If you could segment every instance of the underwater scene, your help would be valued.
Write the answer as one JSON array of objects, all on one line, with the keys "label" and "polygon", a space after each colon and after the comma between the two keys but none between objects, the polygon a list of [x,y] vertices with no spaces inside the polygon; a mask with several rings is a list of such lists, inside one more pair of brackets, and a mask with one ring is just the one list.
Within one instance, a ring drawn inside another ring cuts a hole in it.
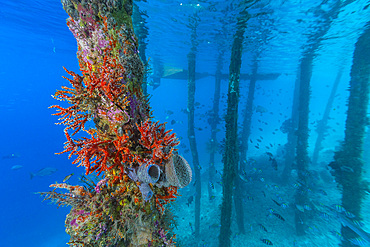
[{"label": "underwater scene", "polygon": [[370,246],[370,116],[368,112],[370,88],[370,0],[85,0],[0,0],[0,119],[0,162],[1,166],[0,247],[134,247],[138,246],[219,247],[269,246],[286,247],[335,247]]}]

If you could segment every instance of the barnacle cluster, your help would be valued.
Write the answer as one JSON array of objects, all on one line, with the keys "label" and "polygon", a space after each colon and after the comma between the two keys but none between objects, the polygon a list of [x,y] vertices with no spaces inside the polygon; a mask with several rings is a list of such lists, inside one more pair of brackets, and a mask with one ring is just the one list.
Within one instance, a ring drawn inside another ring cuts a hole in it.
[{"label": "barnacle cluster", "polygon": [[[72,163],[85,167],[87,177],[84,177],[84,186],[74,186],[63,183],[50,185],[55,189],[51,192],[40,193],[47,199],[53,200],[60,206],[73,206],[66,220],[66,231],[71,237],[69,244],[73,246],[174,246],[175,235],[171,232],[174,222],[167,204],[175,199],[178,195],[177,189],[189,184],[192,176],[190,165],[175,151],[179,142],[174,133],[166,129],[164,124],[153,121],[147,96],[143,94],[141,85],[144,74],[144,66],[138,54],[138,41],[133,31],[131,19],[132,9],[132,0],[62,0],[63,6],[69,16],[67,24],[77,41],[78,47],[77,55],[82,75],[66,70],[72,78],[66,78],[72,87],[63,87],[55,93],[54,98],[69,103],[69,108],[56,105],[50,107],[58,109],[54,115],[59,116],[60,124],[65,125],[66,140],[64,150],[60,153],[69,153],[69,157],[77,156]],[[98,181],[89,180],[88,175],[94,173],[100,176]],[[67,193],[58,193],[56,189],[67,189]],[[86,127],[88,122],[94,123],[95,127],[91,128]],[[84,137],[76,138],[77,133]]]}]

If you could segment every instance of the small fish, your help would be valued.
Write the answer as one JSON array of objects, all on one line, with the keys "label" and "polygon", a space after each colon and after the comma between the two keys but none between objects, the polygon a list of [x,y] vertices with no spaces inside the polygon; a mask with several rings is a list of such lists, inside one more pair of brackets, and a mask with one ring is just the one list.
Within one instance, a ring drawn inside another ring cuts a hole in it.
[{"label": "small fish", "polygon": [[280,206],[282,205],[273,199],[272,200],[273,202],[279,206]]},{"label": "small fish", "polygon": [[165,112],[167,115],[171,115],[175,113],[174,112],[170,110],[166,110]]},{"label": "small fish", "polygon": [[360,221],[357,220],[353,220],[353,223],[358,226],[360,227],[364,227],[364,223]]},{"label": "small fish", "polygon": [[192,225],[191,221],[190,223],[189,221],[189,225],[190,227],[192,232],[194,232]]},{"label": "small fish", "polygon": [[64,183],[68,181],[74,174],[74,173],[71,174],[66,176],[63,180]]},{"label": "small fish", "polygon": [[299,211],[304,212],[305,211],[304,206],[297,204],[296,203],[296,207]]},{"label": "small fish", "polygon": [[210,180],[209,185],[211,189],[214,189],[214,185]]},{"label": "small fish", "polygon": [[327,196],[326,190],[325,192],[323,189],[320,189],[317,191],[323,195]]},{"label": "small fish", "polygon": [[268,211],[271,215],[272,214],[276,212],[273,208],[269,208]]},{"label": "small fish", "polygon": [[359,222],[357,221],[352,221],[350,220],[342,214],[337,214],[337,218],[338,216],[340,220],[342,225],[347,227],[349,228],[356,233],[356,234],[361,237],[356,241],[357,240],[353,239],[354,242],[350,242],[356,245],[355,243],[355,242],[359,243],[357,245],[362,246],[364,245],[359,245],[361,242],[360,240],[362,240],[368,243],[370,243],[370,234],[362,229],[362,228],[358,226],[362,226],[364,224],[359,224]]},{"label": "small fish", "polygon": [[340,213],[347,211],[342,207],[342,206],[338,204],[335,204],[331,206],[336,210],[334,211],[336,211]]},{"label": "small fish", "polygon": [[[319,233],[319,230],[317,226],[315,225],[311,226],[309,226],[308,229],[311,233]],[[303,224],[303,223],[304,222],[300,223]]]},{"label": "small fish", "polygon": [[303,206],[305,210],[310,211],[312,210],[310,206],[307,204],[306,204]]},{"label": "small fish", "polygon": [[356,238],[349,239],[347,240],[353,244],[353,245],[360,246],[367,246],[368,244],[369,243],[362,238],[358,237]]},{"label": "small fish", "polygon": [[340,240],[343,240],[343,238],[341,234],[342,233],[340,233],[337,231],[334,230],[330,231],[332,234]]},{"label": "small fish", "polygon": [[284,210],[285,209],[289,208],[289,204],[287,203],[282,203],[281,206]]},{"label": "small fish", "polygon": [[20,156],[21,155],[14,153],[13,153],[6,155],[2,156],[2,159],[10,159],[19,158]]},{"label": "small fish", "polygon": [[261,224],[258,224],[259,228],[266,232],[268,232],[266,228],[266,227]]},{"label": "small fish", "polygon": [[215,223],[211,225],[210,224],[209,229],[215,229],[220,227],[222,225]]},{"label": "small fish", "polygon": [[353,168],[352,168],[348,166],[341,166],[340,169],[341,170],[345,172],[347,172],[354,173],[354,172]]},{"label": "small fish", "polygon": [[273,244],[270,240],[266,239],[261,239],[261,241],[267,245],[271,245],[272,247]]},{"label": "small fish", "polygon": [[260,105],[258,105],[255,110],[257,111],[255,112],[258,112],[262,114],[263,113],[265,113],[269,111],[264,107]]},{"label": "small fish", "polygon": [[348,211],[346,211],[344,212],[347,217],[351,219],[356,217],[355,216],[355,215]]},{"label": "small fish", "polygon": [[49,176],[55,173],[57,170],[56,168],[48,167],[41,169],[35,173],[30,173],[30,177],[31,179],[36,176],[42,177],[47,176]]},{"label": "small fish", "polygon": [[271,160],[273,169],[276,171],[278,170],[278,165],[276,159],[272,158]]},{"label": "small fish", "polygon": [[[184,121],[180,121],[172,120],[171,123],[173,125],[177,123],[182,124],[183,122]],[[175,121],[174,123],[172,122]]]},{"label": "small fish", "polygon": [[247,196],[247,200],[250,201],[254,201],[254,197],[250,196]]},{"label": "small fish", "polygon": [[285,220],[281,215],[277,213],[273,213],[273,215],[277,217],[279,219],[283,221],[285,221]]},{"label": "small fish", "polygon": [[329,216],[330,217],[327,213],[323,212],[322,212],[319,214],[321,215],[319,216],[325,220],[329,220]]},{"label": "small fish", "polygon": [[10,168],[13,170],[18,170],[24,167],[21,165],[15,165]]},{"label": "small fish", "polygon": [[190,205],[193,201],[193,196],[189,196],[191,197],[188,197],[187,204],[189,207]]},{"label": "small fish", "polygon": [[293,184],[293,187],[297,189],[298,188],[299,188],[303,185],[298,182],[297,182]]}]

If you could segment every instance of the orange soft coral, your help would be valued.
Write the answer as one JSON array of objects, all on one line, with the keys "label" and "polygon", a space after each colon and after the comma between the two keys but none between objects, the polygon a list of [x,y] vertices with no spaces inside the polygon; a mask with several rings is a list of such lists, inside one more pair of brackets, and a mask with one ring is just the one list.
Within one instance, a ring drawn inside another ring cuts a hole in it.
[{"label": "orange soft coral", "polygon": [[169,203],[175,200],[179,195],[177,191],[178,188],[174,186],[170,186],[168,187],[164,187],[165,193],[164,195],[156,194],[156,206],[159,211],[163,214],[165,210],[164,206],[168,203]]},{"label": "orange soft coral", "polygon": [[[137,126],[141,134],[141,138],[139,141],[140,144],[150,152],[151,150],[151,157],[146,157],[145,161],[148,162],[162,164],[163,161],[169,159],[174,151],[177,149],[173,148],[179,144],[179,142],[174,133],[170,134],[171,130],[165,131],[165,124],[159,124],[159,122],[154,122],[147,120],[139,126]],[[145,162],[142,159],[141,162]]]},{"label": "orange soft coral", "polygon": [[65,77],[71,84],[74,88],[70,88],[63,86],[62,87],[63,90],[58,90],[53,97],[61,101],[66,101],[72,105],[72,106],[65,108],[58,105],[53,105],[48,108],[57,108],[57,113],[53,114],[61,117],[58,120],[62,121],[57,124],[63,124],[67,126],[66,130],[70,129],[74,130],[73,135],[83,129],[90,116],[90,114],[84,109],[80,107],[82,103],[84,95],[84,88],[82,84],[83,77],[80,76],[64,68],[69,75],[73,76],[73,80]]}]

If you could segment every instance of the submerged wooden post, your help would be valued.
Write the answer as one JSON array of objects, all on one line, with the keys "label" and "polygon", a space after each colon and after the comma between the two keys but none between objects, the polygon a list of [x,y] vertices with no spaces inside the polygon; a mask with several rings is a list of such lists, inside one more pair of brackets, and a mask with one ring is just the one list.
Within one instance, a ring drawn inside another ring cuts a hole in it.
[{"label": "submerged wooden post", "polygon": [[197,149],[195,134],[194,121],[194,116],[195,88],[196,90],[195,83],[195,60],[196,58],[195,53],[192,52],[188,54],[188,74],[188,102],[187,106],[188,112],[188,135],[189,141],[192,157],[195,176],[196,187],[195,202],[195,237],[199,239],[200,227],[200,212],[201,190],[201,183],[200,172],[199,157]]},{"label": "submerged wooden post", "polygon": [[[370,22],[368,22],[363,33],[359,38],[355,46],[351,71],[351,77],[350,81],[347,117],[346,121],[345,138],[341,150],[335,153],[334,160],[330,165],[333,169],[333,173],[339,186],[342,191],[342,205],[345,210],[351,213],[356,217],[353,220],[361,221],[361,206],[365,195],[365,190],[368,190],[368,186],[362,177],[363,169],[363,163],[362,159],[363,149],[363,144],[366,126],[370,123],[367,114],[369,101],[370,85],[370,29]],[[342,226],[342,230],[343,240],[340,246],[348,247],[354,245],[348,240],[358,237],[356,233],[346,226]]]},{"label": "submerged wooden post", "polygon": [[[310,88],[310,83],[312,72],[312,68],[313,54],[309,53],[304,55],[300,63],[301,66],[300,71],[299,102],[298,111],[298,119],[297,140],[296,163],[297,164],[298,180],[302,187],[298,188],[295,196],[295,204],[301,206],[305,204],[307,200],[307,192],[306,188],[307,182],[307,177],[306,172],[308,168],[309,163],[308,150],[308,138],[309,134],[308,124],[309,110]],[[305,214],[296,208],[295,213],[295,220],[296,232],[298,236],[305,234]]]},{"label": "submerged wooden post", "polygon": [[239,82],[241,62],[242,52],[242,47],[247,20],[250,18],[245,9],[241,14],[241,16],[238,20],[236,34],[235,32],[232,48],[231,61],[229,69],[229,80],[227,104],[226,127],[226,138],[225,151],[223,159],[224,167],[222,179],[223,196],[221,208],[221,225],[219,239],[219,247],[227,247],[231,246],[231,242],[230,238],[231,234],[231,220],[234,182],[239,159],[238,150],[237,122],[238,118],[239,88]]},{"label": "submerged wooden post", "polygon": [[195,188],[196,190],[194,203],[195,209],[195,231],[194,233],[197,242],[199,240],[200,232],[200,214],[201,198],[202,194],[201,187],[202,182],[201,182],[199,158],[196,141],[194,122],[195,104],[195,96],[196,86],[195,82],[196,72],[196,64],[197,38],[197,29],[199,17],[196,11],[193,16],[189,18],[191,29],[191,49],[187,56],[188,60],[188,100],[187,104],[188,120],[188,136],[190,148],[192,156],[193,165],[195,176]]},{"label": "submerged wooden post", "polygon": [[[308,44],[304,51],[300,61],[299,82],[299,93],[298,116],[298,128],[296,132],[297,137],[296,162],[298,177],[298,184],[301,185],[297,187],[295,198],[295,202],[297,206],[295,210],[295,223],[297,236],[305,234],[306,224],[305,217],[307,215],[297,208],[302,206],[307,202],[308,182],[310,178],[308,171],[310,161],[308,155],[308,143],[309,131],[308,127],[309,113],[310,89],[310,83],[312,72],[313,61],[322,40],[329,29],[332,21],[337,18],[340,9],[343,4],[339,1],[335,1],[331,3],[326,2],[322,4],[318,5],[316,14],[320,24],[315,26],[316,30],[312,32],[308,39]],[[327,11],[322,11],[323,4],[327,4]]]}]

